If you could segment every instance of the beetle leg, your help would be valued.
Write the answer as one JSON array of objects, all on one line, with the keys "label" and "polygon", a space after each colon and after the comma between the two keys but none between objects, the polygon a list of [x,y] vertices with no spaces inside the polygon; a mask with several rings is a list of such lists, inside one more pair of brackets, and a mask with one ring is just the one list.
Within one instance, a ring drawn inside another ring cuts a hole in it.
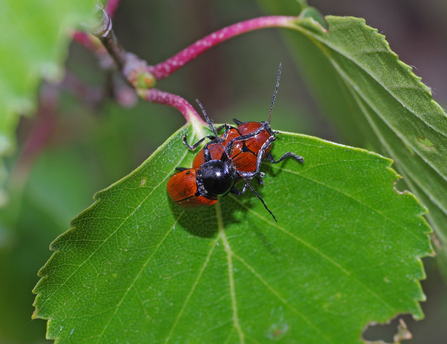
[{"label": "beetle leg", "polygon": [[177,167],[174,169],[180,172],[188,169],[189,168]]},{"label": "beetle leg", "polygon": [[253,137],[257,135],[265,129],[262,127],[261,127],[254,132],[246,135],[242,135],[231,140],[227,145],[225,149],[227,155],[230,156],[231,156],[231,152],[235,141],[244,141]]},{"label": "beetle leg", "polygon": [[265,177],[265,173],[261,172],[259,172],[259,174],[255,176],[256,179],[260,185],[264,185],[264,183],[262,179],[263,178]]},{"label": "beetle leg", "polygon": [[205,137],[201,139],[195,143],[191,146],[187,141],[187,137],[185,134],[182,139],[184,144],[189,150],[193,151],[194,150],[204,141]]},{"label": "beetle leg", "polygon": [[244,122],[242,122],[235,118],[233,118],[233,121],[238,125],[244,124]]},{"label": "beetle leg", "polygon": [[232,193],[238,195],[240,195],[246,191],[246,190],[248,186],[251,190],[262,203],[265,208],[271,215],[275,221],[276,222],[277,222],[276,218],[272,212],[267,206],[264,201],[261,197],[254,189],[250,184],[249,182],[250,178],[246,178],[240,172],[240,176],[245,182],[245,184],[242,190],[240,191],[234,187],[229,191]]},{"label": "beetle leg", "polygon": [[225,131],[223,135],[224,140],[226,140],[228,135],[228,134],[232,128],[237,130],[237,128],[232,127],[230,124],[226,123],[220,127],[225,127]]},{"label": "beetle leg", "polygon": [[203,149],[204,157],[205,162],[207,162],[211,160],[212,160],[211,154],[208,147],[208,143]]},{"label": "beetle leg", "polygon": [[276,161],[275,160],[271,154],[272,153],[267,154],[266,157],[270,162],[276,164],[280,162],[289,157],[291,157],[298,161],[299,163],[303,163],[304,162],[304,158],[295,154],[291,152],[288,152],[286,153]]},{"label": "beetle leg", "polygon": [[245,179],[251,179],[257,176],[260,172],[260,168],[266,149],[275,141],[276,137],[273,135],[268,138],[259,151],[257,157],[256,170],[252,172],[240,172],[241,177]]},{"label": "beetle leg", "polygon": [[224,124],[216,128],[216,132],[218,132],[222,130],[224,127],[225,129],[225,133],[227,133],[227,131],[231,128],[229,124]]},{"label": "beetle leg", "polygon": [[187,143],[187,135],[184,135],[182,139],[182,140],[184,144],[188,149],[193,151],[194,150],[207,138],[211,140],[217,139],[216,138],[216,137],[212,135],[206,136],[201,139],[192,145],[189,145],[188,141]]},{"label": "beetle leg", "polygon": [[230,193],[234,194],[239,196],[239,195],[243,194],[246,190],[247,188],[247,184],[245,184],[242,190],[238,190],[237,188],[233,186],[231,190],[230,189]]}]

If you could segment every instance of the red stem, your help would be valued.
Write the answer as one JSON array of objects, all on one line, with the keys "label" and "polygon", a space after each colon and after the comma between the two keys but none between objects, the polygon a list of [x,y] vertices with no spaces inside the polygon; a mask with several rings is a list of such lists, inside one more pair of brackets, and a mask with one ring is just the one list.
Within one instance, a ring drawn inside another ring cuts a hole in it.
[{"label": "red stem", "polygon": [[259,29],[273,27],[292,27],[294,21],[299,17],[287,16],[268,16],[251,19],[231,25],[215,32],[197,41],[193,44],[167,60],[154,66],[148,66],[147,71],[152,74],[158,80],[162,79],[173,73],[185,64],[189,62],[200,54],[214,46],[230,38],[247,32]]},{"label": "red stem", "polygon": [[90,36],[85,32],[79,31],[75,31],[73,34],[73,40],[77,42],[81,45],[90,50],[94,52],[95,48]]},{"label": "red stem", "polygon": [[105,6],[105,9],[107,13],[108,13],[111,18],[113,18],[116,11],[118,7],[121,0],[109,0]]},{"label": "red stem", "polygon": [[43,84],[40,91],[39,108],[36,117],[33,121],[33,126],[24,144],[21,152],[12,172],[12,183],[17,187],[21,188],[27,179],[31,168],[35,160],[43,150],[47,144],[52,134],[57,116],[57,112],[59,97],[59,91],[57,86],[44,83]]},{"label": "red stem", "polygon": [[[199,40],[193,44],[167,60],[154,66],[149,66],[145,67],[145,61],[141,60],[137,57],[124,51],[111,30],[111,17],[115,12],[120,0],[111,0],[107,3],[106,10],[107,13],[103,13],[103,28],[108,29],[103,32],[99,32],[95,33],[102,41],[119,66],[121,71],[125,76],[129,83],[135,87],[140,96],[147,101],[171,106],[178,109],[189,123],[193,117],[205,125],[205,123],[190,104],[182,97],[152,88],[146,89],[137,88],[136,83],[137,77],[145,70],[158,80],[165,78],[202,53],[214,46],[222,42],[238,35],[258,29],[275,27],[292,28],[297,17],[289,16],[271,16],[255,18],[231,25],[215,32]],[[73,38],[88,48],[93,43],[86,41],[89,37],[80,33],[76,33]]]}]

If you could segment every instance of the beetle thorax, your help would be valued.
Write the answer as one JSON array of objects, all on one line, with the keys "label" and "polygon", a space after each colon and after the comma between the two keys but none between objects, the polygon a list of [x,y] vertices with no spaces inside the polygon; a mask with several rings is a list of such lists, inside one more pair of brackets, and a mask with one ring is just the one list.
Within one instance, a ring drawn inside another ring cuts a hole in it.
[{"label": "beetle thorax", "polygon": [[235,175],[235,170],[230,161],[212,160],[205,163],[201,165],[201,172],[202,182],[204,187],[207,192],[216,195],[224,195],[228,193],[234,185]]}]

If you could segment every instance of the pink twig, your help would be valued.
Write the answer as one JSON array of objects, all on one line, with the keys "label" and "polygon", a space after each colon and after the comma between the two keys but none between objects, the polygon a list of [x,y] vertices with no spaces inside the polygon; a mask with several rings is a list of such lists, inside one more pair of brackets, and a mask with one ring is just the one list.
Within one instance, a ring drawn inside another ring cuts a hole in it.
[{"label": "pink twig", "polygon": [[174,72],[188,62],[195,58],[200,54],[212,47],[232,37],[251,31],[264,28],[277,27],[294,27],[293,22],[299,17],[285,16],[268,16],[248,20],[226,27],[207,36],[181,51],[177,54],[165,61],[154,66],[148,66],[147,71],[152,74],[158,80],[165,78]]},{"label": "pink twig", "polygon": [[[100,17],[100,26],[94,33],[101,41],[109,53],[113,58],[120,72],[123,74],[130,85],[135,88],[138,94],[147,101],[171,106],[178,109],[189,123],[194,118],[204,124],[205,123],[190,104],[184,99],[179,96],[158,90],[153,88],[155,81],[167,77],[185,64],[210,48],[228,39],[244,33],[259,29],[274,27],[293,28],[298,17],[286,16],[271,16],[252,19],[232,25],[217,31],[201,39],[164,62],[158,64],[154,66],[147,66],[145,61],[132,54],[125,51],[113,33],[111,16],[114,12],[120,1],[121,0],[110,0],[106,7],[106,12],[98,6],[98,13]],[[84,42],[85,37],[80,34],[76,40]]]},{"label": "pink twig", "polygon": [[36,118],[33,121],[33,126],[24,143],[21,152],[12,172],[12,179],[11,183],[19,190],[21,190],[29,175],[33,163],[46,146],[53,132],[57,116],[57,111],[59,103],[59,91],[57,86],[46,83],[43,83],[40,92],[40,103]]},{"label": "pink twig", "polygon": [[203,125],[207,125],[198,114],[189,102],[188,102],[183,98],[179,96],[153,88],[143,91],[139,91],[140,96],[144,99],[150,102],[171,106],[179,110],[183,115],[188,122],[190,122],[192,116],[199,120]]},{"label": "pink twig", "polygon": [[110,15],[111,18],[113,18],[116,11],[118,7],[121,0],[109,0],[106,5],[105,8],[106,12]]},{"label": "pink twig", "polygon": [[79,31],[75,31],[73,34],[73,40],[77,42],[86,48],[92,51],[96,50],[95,49],[95,47],[89,35],[85,32]]}]

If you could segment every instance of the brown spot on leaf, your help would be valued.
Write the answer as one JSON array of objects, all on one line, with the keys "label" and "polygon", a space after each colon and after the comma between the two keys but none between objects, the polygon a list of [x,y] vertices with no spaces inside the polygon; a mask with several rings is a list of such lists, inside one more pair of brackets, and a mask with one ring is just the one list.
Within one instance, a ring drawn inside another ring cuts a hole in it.
[{"label": "brown spot on leaf", "polygon": [[423,137],[417,138],[418,142],[425,146],[425,147],[430,148],[434,148],[435,146],[431,141],[424,136]]}]

